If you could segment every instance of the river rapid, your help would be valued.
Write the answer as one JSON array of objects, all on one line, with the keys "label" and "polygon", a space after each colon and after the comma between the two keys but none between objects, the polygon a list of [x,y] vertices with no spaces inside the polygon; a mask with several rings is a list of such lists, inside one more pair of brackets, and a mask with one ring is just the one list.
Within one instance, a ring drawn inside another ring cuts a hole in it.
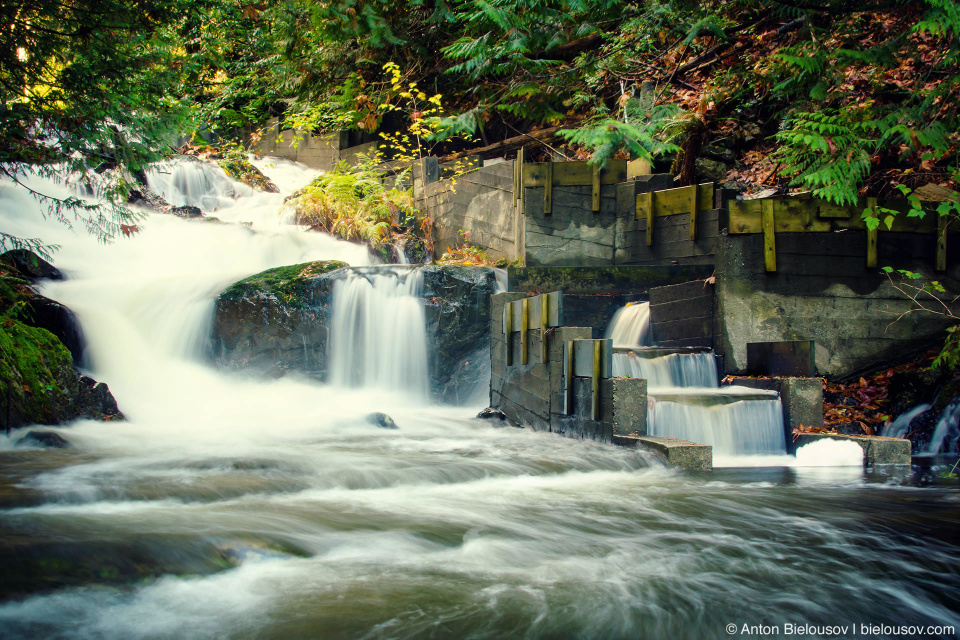
[{"label": "river rapid", "polygon": [[[75,448],[52,452],[13,447],[25,428],[0,441],[0,638],[557,638],[616,638],[831,637],[830,624],[849,629],[843,637],[905,637],[901,625],[950,626],[960,632],[960,500],[954,491],[913,488],[901,475],[843,467],[726,468],[709,473],[683,473],[665,468],[636,451],[492,424],[472,418],[479,408],[432,405],[420,396],[377,386],[347,387],[288,377],[268,380],[217,371],[205,359],[214,298],[230,282],[267,268],[320,258],[368,264],[365,249],[295,227],[277,214],[283,195],[257,194],[214,178],[204,203],[223,225],[150,214],[135,235],[106,245],[41,218],[36,202],[8,181],[0,184],[0,223],[5,231],[61,244],[55,263],[69,279],[44,284],[42,292],[75,310],[88,342],[87,372],[110,386],[128,422],[79,421],[57,429]],[[279,160],[259,163],[287,194],[310,178],[309,170]],[[381,430],[364,420],[373,410],[389,413],[400,429]],[[931,637],[956,637],[953,631],[933,628]],[[169,167],[153,177],[159,185],[173,174]],[[863,634],[861,625],[881,625],[878,633]],[[66,187],[38,181],[48,191]]]}]

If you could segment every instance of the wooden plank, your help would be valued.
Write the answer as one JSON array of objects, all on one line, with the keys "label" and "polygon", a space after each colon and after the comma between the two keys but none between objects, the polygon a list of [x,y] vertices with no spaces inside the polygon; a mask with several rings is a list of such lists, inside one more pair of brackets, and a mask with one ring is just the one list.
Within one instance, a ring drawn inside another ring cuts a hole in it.
[{"label": "wooden plank", "polygon": [[[866,231],[867,235],[866,267],[874,269],[877,265],[877,243],[878,227],[871,228],[867,227]],[[873,209],[871,217],[876,218],[877,216],[874,208],[877,206],[877,198],[867,198],[867,206]]]},{"label": "wooden plank", "polygon": [[511,323],[512,331],[520,331],[523,327],[522,313],[524,300],[527,300],[527,329],[539,329],[541,321],[542,297],[548,298],[547,307],[547,327],[559,327],[561,323],[562,311],[562,292],[557,291],[543,294],[531,298],[527,298],[506,303],[505,308],[506,315],[513,315],[510,319],[505,318],[504,326],[506,331],[507,322]]},{"label": "wooden plank", "polygon": [[595,164],[593,167],[592,182],[592,211],[597,212],[600,210],[600,177],[599,168]]},{"label": "wooden plank", "polygon": [[700,190],[698,185],[693,187],[694,194],[691,199],[691,203],[689,227],[689,238],[691,242],[696,241],[697,233],[697,219],[699,194]]},{"label": "wooden plank", "polygon": [[652,246],[653,242],[654,214],[654,192],[647,192],[636,195],[636,213],[635,218],[638,220],[646,218],[646,242],[647,246]]},{"label": "wooden plank", "polygon": [[776,272],[776,266],[775,227],[774,208],[774,204],[772,200],[763,200],[761,203],[761,211],[764,242],[764,252],[765,270],[768,272]]},{"label": "wooden plank", "polygon": [[521,327],[520,329],[521,335],[520,339],[521,343],[521,365],[528,365],[528,332],[529,328],[528,324],[529,310],[529,298],[525,298],[521,300]]},{"label": "wooden plank", "polygon": [[504,328],[506,348],[506,366],[512,366],[513,362],[512,355],[512,344],[513,318],[512,305],[508,303],[504,308]]},{"label": "wooden plank", "polygon": [[599,341],[594,341],[593,345],[592,366],[592,414],[593,420],[599,420],[600,416],[600,393],[599,384],[601,368],[601,357],[602,343]]},{"label": "wooden plank", "polygon": [[544,186],[544,212],[545,216],[550,216],[552,213],[552,199],[553,179],[554,163],[546,163],[545,169]]},{"label": "wooden plank", "polygon": [[[522,182],[524,187],[532,187],[545,186],[547,177],[547,165],[553,165],[551,169],[552,186],[589,186],[593,184],[593,167],[586,162],[575,162],[543,163],[526,163],[523,168]],[[607,185],[616,184],[626,180],[626,160],[611,160],[600,172],[600,185]]]},{"label": "wooden plank", "polygon": [[937,236],[936,259],[935,270],[941,272],[946,271],[947,265],[946,250],[947,252],[947,237],[949,221],[948,216],[939,216]]},{"label": "wooden plank", "polygon": [[564,380],[565,384],[564,405],[564,414],[569,415],[573,413],[573,404],[574,392],[573,377],[572,373],[575,369],[575,355],[574,342],[570,340],[565,343],[564,360]]},{"label": "wooden plank", "polygon": [[574,375],[578,377],[593,377],[594,343],[601,343],[599,376],[604,379],[612,377],[612,340],[608,339],[595,340],[591,339],[573,340],[575,350]]},{"label": "wooden plank", "polygon": [[542,294],[538,296],[540,309],[540,319],[539,323],[541,351],[540,356],[541,363],[547,364],[548,360],[547,330],[549,322],[550,299],[549,294]]},{"label": "wooden plank", "polygon": [[652,165],[648,160],[642,159],[627,161],[627,178],[628,180],[635,177],[643,175],[650,175],[652,172]]},{"label": "wooden plank", "polygon": [[816,199],[812,201],[817,203],[817,214],[820,218],[833,219],[848,219],[853,217],[853,213],[852,208],[843,206],[837,205],[828,201]]}]

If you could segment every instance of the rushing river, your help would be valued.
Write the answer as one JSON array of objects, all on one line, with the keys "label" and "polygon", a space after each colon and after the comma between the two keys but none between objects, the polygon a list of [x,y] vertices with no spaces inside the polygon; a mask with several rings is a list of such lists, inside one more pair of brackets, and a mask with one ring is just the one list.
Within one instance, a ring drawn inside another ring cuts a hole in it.
[{"label": "rushing river", "polygon": [[[488,424],[471,417],[478,409],[436,406],[403,392],[329,386],[290,377],[266,381],[212,370],[203,359],[214,296],[234,280],[269,267],[324,258],[362,264],[369,259],[360,248],[292,227],[276,215],[282,196],[226,190],[213,213],[228,224],[202,223],[153,214],[135,236],[104,245],[49,224],[38,230],[37,206],[7,182],[0,185],[0,221],[7,232],[44,237],[63,246],[55,261],[70,279],[44,285],[43,292],[76,310],[88,341],[89,371],[110,386],[129,422],[80,421],[59,430],[75,447],[61,452],[13,449],[23,429],[0,442],[0,638],[697,638],[741,637],[744,624],[781,637],[831,636],[828,624],[847,628],[843,637],[905,637],[901,625],[960,627],[960,500],[953,491],[911,488],[899,475],[865,474],[858,468],[754,468],[695,474],[667,470],[635,451]],[[263,164],[286,192],[310,177],[298,166]],[[372,411],[386,411],[401,428],[381,430],[363,420]],[[862,625],[890,625],[864,635]]]}]

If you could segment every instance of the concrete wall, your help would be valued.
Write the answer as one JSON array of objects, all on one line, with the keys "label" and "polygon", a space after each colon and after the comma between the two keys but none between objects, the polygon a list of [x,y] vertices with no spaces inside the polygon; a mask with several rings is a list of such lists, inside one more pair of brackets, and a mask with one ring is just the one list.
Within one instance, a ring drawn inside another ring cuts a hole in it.
[{"label": "concrete wall", "polygon": [[[520,364],[520,333],[515,331],[508,342],[503,333],[502,319],[504,303],[526,297],[518,293],[504,293],[491,296],[491,406],[502,410],[513,422],[543,431],[548,431],[567,436],[611,442],[614,435],[646,435],[646,381],[638,379],[605,379],[600,381],[600,420],[592,420],[592,382],[586,378],[574,378],[574,412],[568,416],[562,413],[565,402],[563,372],[564,343],[568,340],[591,338],[591,327],[558,327],[547,331],[548,363],[539,362],[541,338],[539,330],[528,331],[528,365]],[[507,348],[513,349],[513,364],[508,367],[506,358]]]},{"label": "concrete wall", "polygon": [[[370,134],[344,131],[327,134],[314,135],[306,131],[288,129],[281,131],[279,120],[275,118],[269,120],[263,128],[260,140],[250,146],[253,150],[262,155],[278,157],[300,162],[312,168],[327,171],[332,169],[340,159],[355,160],[360,153],[368,153],[374,150],[377,143],[370,140]],[[250,140],[253,129],[244,129],[240,131],[242,139]]]},{"label": "concrete wall", "polygon": [[415,191],[418,205],[423,212],[434,219],[434,240],[437,257],[449,247],[456,247],[460,240],[458,233],[461,229],[470,231],[469,244],[481,248],[492,258],[512,261],[524,256],[524,247],[522,214],[515,205],[513,190],[513,162],[501,162],[469,171],[454,178],[443,179],[421,186],[418,181]]},{"label": "concrete wall", "polygon": [[[724,357],[727,373],[741,373],[747,370],[746,349],[747,342],[798,340],[814,340],[817,374],[835,377],[849,376],[932,343],[942,342],[947,321],[931,314],[911,313],[898,320],[899,315],[912,309],[912,302],[893,288],[881,271],[865,267],[866,239],[864,232],[848,231],[831,233],[777,233],[776,238],[777,272],[764,271],[763,238],[761,234],[723,236],[718,240],[716,299],[716,348]],[[878,264],[928,273],[934,261],[934,238],[926,234],[880,232],[878,236]],[[951,237],[948,249],[949,269],[957,270],[958,238]],[[956,293],[960,291],[960,283],[940,273],[934,277]]]}]

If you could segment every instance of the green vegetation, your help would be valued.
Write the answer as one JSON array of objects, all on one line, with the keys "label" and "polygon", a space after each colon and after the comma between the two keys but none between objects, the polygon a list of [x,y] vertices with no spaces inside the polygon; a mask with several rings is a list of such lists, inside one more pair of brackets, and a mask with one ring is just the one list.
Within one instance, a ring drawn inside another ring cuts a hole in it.
[{"label": "green vegetation", "polygon": [[248,277],[232,285],[221,294],[221,298],[229,300],[239,300],[257,291],[268,290],[276,294],[278,298],[286,302],[300,302],[308,289],[306,279],[324,274],[349,265],[339,261],[316,261],[269,269]]}]

